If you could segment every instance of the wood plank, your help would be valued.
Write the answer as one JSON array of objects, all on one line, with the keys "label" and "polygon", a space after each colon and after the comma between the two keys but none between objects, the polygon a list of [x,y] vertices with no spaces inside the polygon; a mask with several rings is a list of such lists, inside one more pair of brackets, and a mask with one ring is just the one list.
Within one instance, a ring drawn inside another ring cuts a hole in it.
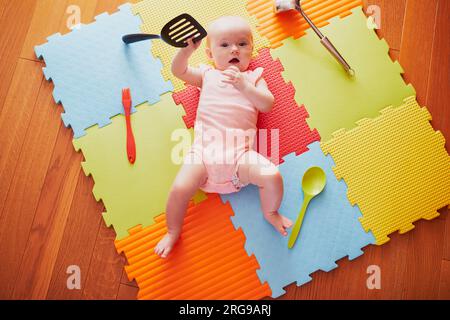
[{"label": "wood plank", "polygon": [[[309,283],[297,288],[297,292],[296,299],[401,299],[404,288],[404,271],[406,267],[406,256],[409,240],[408,235],[393,234],[390,241],[386,245],[380,246],[372,245],[364,249],[364,254],[352,261],[347,258],[343,258],[337,262],[338,268],[327,273],[322,271],[318,271],[312,275],[313,281]],[[368,278],[367,268],[372,265],[379,266],[381,271],[381,290],[369,290],[366,283]]]},{"label": "wood plank", "polygon": [[439,299],[446,300],[450,300],[450,261],[446,260],[442,260],[440,278],[439,295]]},{"label": "wood plank", "polygon": [[18,64],[5,104],[4,111],[0,117],[0,144],[2,148],[0,155],[0,252],[2,264],[2,272],[0,272],[0,298],[10,298],[13,292],[14,282],[26,244],[29,232],[34,216],[36,205],[41,192],[40,187],[44,178],[50,156],[41,154],[42,149],[52,148],[52,139],[51,134],[45,130],[49,128],[41,125],[51,116],[46,111],[38,112],[32,121],[40,127],[37,132],[26,132],[32,117],[35,104],[45,101],[45,95],[40,95],[37,103],[36,101],[43,78],[41,74],[41,65],[35,62],[22,60]]},{"label": "wood plank", "polygon": [[450,261],[450,210],[447,209],[445,213],[442,214],[442,217],[446,219],[445,222],[445,226],[444,245],[443,251],[442,258],[447,260]]},{"label": "wood plank", "polygon": [[[356,259],[351,261],[346,258],[342,259],[337,262],[338,268],[327,273],[319,271],[312,275],[313,281],[303,286],[297,288],[297,294],[296,299],[337,299],[341,300],[352,299],[401,299],[404,286],[403,283],[403,271],[406,267],[406,259],[405,255],[408,244],[408,237],[395,234],[391,236],[392,240],[383,246],[370,246],[364,249],[365,253]],[[369,276],[366,269],[372,265],[379,266],[381,271],[381,290],[371,290],[367,288],[367,280]]]},{"label": "wood plank", "polygon": [[36,0],[24,0],[20,1],[11,1],[4,9],[3,16],[0,22],[0,62],[0,113],[2,112],[8,90],[12,80],[20,52],[29,27],[36,2]]},{"label": "wood plank", "polygon": [[389,235],[391,240],[386,244],[382,246],[377,246],[368,251],[368,258],[366,268],[370,265],[378,266],[380,268],[381,276],[381,289],[367,290],[366,299],[404,299],[405,283],[407,264],[407,253],[410,249],[409,245],[411,236],[411,232],[400,236],[399,232]]},{"label": "wood plank", "polygon": [[[440,0],[438,7],[437,18],[432,53],[432,58],[430,70],[430,77],[428,85],[427,100],[426,104],[430,111],[433,117],[432,124],[434,128],[441,131],[446,139],[446,147],[449,152],[450,148],[450,108],[447,107],[450,103],[450,94],[449,90],[442,90],[442,85],[450,83],[450,63],[448,56],[450,49],[450,44],[448,40],[448,33],[450,30],[450,22],[448,18],[450,14],[450,1]],[[450,210],[447,208],[439,210],[443,219],[445,219],[445,227],[444,246],[442,258],[450,261]],[[449,281],[450,273],[446,272],[448,282]]]},{"label": "wood plank", "polygon": [[297,290],[297,286],[295,284],[291,284],[284,288],[284,289],[286,292],[287,293],[280,297],[274,299],[270,297],[266,297],[262,299],[264,300],[291,300],[295,299],[296,294]]},{"label": "wood plank", "polygon": [[[353,299],[360,299],[365,297],[367,291],[366,282],[367,276],[366,271],[368,263],[368,258],[370,257],[367,253],[351,261],[346,257],[337,261],[338,267],[330,272],[319,271],[313,274],[313,279],[318,279],[317,283],[312,285],[312,289],[310,295],[311,299],[336,299],[340,300]],[[375,246],[366,248],[366,251],[372,250],[376,248]]]},{"label": "wood plank", "polygon": [[[430,71],[427,92],[426,105],[433,117],[431,123],[434,129],[441,131],[446,140],[446,149],[450,152],[450,107],[450,92],[448,89],[448,85],[450,82],[450,62],[448,58],[450,51],[450,43],[448,40],[448,34],[450,31],[450,2],[445,0],[440,0],[438,4],[436,22],[432,52]],[[448,208],[444,208],[438,211],[441,213],[440,219],[445,220],[446,228],[445,232],[443,258],[450,261],[450,221]],[[443,90],[443,85],[447,84],[447,88]]]},{"label": "wood plank", "polygon": [[431,0],[427,1],[417,0],[408,0],[406,9],[400,54],[400,63],[405,71],[404,79],[408,83],[412,83],[416,90],[418,102],[424,106],[427,97],[428,79],[430,70],[431,54],[431,50],[433,43],[433,37],[435,28],[437,4],[439,0]]},{"label": "wood plank", "polygon": [[[436,25],[435,29],[429,80],[428,85],[426,105],[430,111],[433,117],[432,124],[436,130],[440,130],[446,139],[446,148],[450,151],[450,108],[447,107],[450,103],[450,94],[449,90],[442,90],[442,84],[446,84],[450,83],[450,63],[448,57],[450,50],[450,44],[448,40],[448,33],[450,30],[450,22],[448,18],[450,14],[450,2],[441,0],[438,4],[438,8],[436,20]],[[438,210],[441,214],[440,218],[446,220],[445,225],[444,248],[442,258],[450,260],[450,221],[448,208]]]},{"label": "wood plank", "polygon": [[117,300],[135,300],[137,299],[138,289],[137,287],[126,285],[124,284],[120,284],[119,289],[118,295],[117,296]]},{"label": "wood plank", "polygon": [[[437,27],[438,0],[425,2],[416,0],[409,0],[406,7],[405,22],[400,57],[400,61],[406,71],[405,79],[413,84],[416,89],[419,103],[427,106],[429,94],[429,76],[433,74],[431,69],[432,61],[432,50]],[[410,248],[408,252],[408,267],[406,283],[407,288],[406,297],[411,299],[436,298],[439,282],[439,275],[440,259],[442,259],[443,243],[445,230],[442,217],[431,222],[421,221],[415,223],[417,229],[412,232]]]},{"label": "wood plank", "polygon": [[40,0],[37,3],[31,22],[30,27],[21,50],[20,57],[37,60],[34,51],[34,46],[42,44],[46,42],[47,37],[56,33],[67,34],[70,30],[67,25],[68,21],[72,14],[66,12],[71,5],[78,6],[80,9],[80,19],[83,24],[91,23],[94,19],[94,12],[97,4],[97,0],[68,0],[64,1],[60,0]]},{"label": "wood plank", "polygon": [[295,299],[295,298],[297,294],[297,287],[295,283],[294,283],[285,288],[286,293],[284,301],[285,300],[291,300]]},{"label": "wood plank", "polygon": [[[103,204],[95,201],[92,191],[94,183],[93,179],[85,176],[81,170],[78,177],[78,181],[67,222],[62,241],[54,269],[47,296],[47,299],[55,299],[59,300],[66,299],[81,299],[82,290],[85,286],[90,264],[94,249],[95,243],[100,226],[103,222],[101,216],[103,209]],[[68,290],[66,285],[67,277],[67,268],[72,265],[79,266],[81,273],[81,290]]]},{"label": "wood plank", "polygon": [[399,50],[394,49],[390,49],[389,51],[389,55],[392,61],[397,61],[399,60],[400,52]]},{"label": "wood plank", "polygon": [[0,24],[1,24],[3,16],[3,14],[7,5],[11,3],[10,1],[4,0],[0,0]]},{"label": "wood plank", "polygon": [[72,143],[72,132],[63,127],[61,127],[44,183],[26,248],[18,274],[13,297],[17,299],[45,299],[60,246],[63,234],[76,186],[81,167],[80,168],[81,154],[75,153]]},{"label": "wood plank", "polygon": [[84,299],[117,299],[118,292],[120,284],[121,277],[125,263],[125,257],[118,254],[113,243],[116,235],[113,229],[107,228],[103,222],[101,224],[88,272],[86,283],[83,290],[82,297]]},{"label": "wood plank", "polygon": [[[121,284],[122,284],[135,287],[138,288],[138,286],[135,280],[129,281],[128,278],[127,273],[126,275],[125,268],[122,273],[121,280]],[[127,261],[125,265],[129,264],[127,263]],[[126,262],[126,257],[125,260]]]},{"label": "wood plank", "polygon": [[407,263],[405,283],[406,292],[405,297],[408,299],[437,299],[439,290],[440,272],[443,248],[445,225],[442,220],[436,219],[431,221],[426,221],[422,220],[415,223],[415,229],[411,231],[411,235],[407,257]]},{"label": "wood plank", "polygon": [[[297,289],[297,299],[337,299],[341,300],[352,299],[402,299],[403,286],[403,275],[402,271],[406,268],[406,250],[408,243],[408,238],[397,234],[392,234],[390,242],[383,246],[372,245],[364,249],[364,254],[352,261],[347,258],[343,258],[337,262],[339,267],[327,273],[322,271],[318,271],[312,275],[314,281]],[[367,272],[368,267],[373,265],[378,266],[381,272],[381,289],[376,289],[370,290],[367,286],[367,280],[370,276]]]},{"label": "wood plank", "polygon": [[376,31],[379,37],[385,39],[389,45],[391,49],[399,50],[401,45],[402,32],[404,19],[404,15],[406,4],[406,0],[363,0],[365,11],[368,16],[370,12],[366,12],[370,5],[376,6],[379,8],[381,15],[381,28]]},{"label": "wood plank", "polygon": [[449,88],[450,78],[450,61],[449,57],[450,51],[450,43],[449,39],[450,27],[450,1],[444,0],[440,0],[438,8],[432,53],[430,75],[427,91],[426,105],[430,111],[433,117],[432,124],[435,129],[441,131],[446,139],[446,144],[447,150],[450,150],[450,92]]},{"label": "wood plank", "polygon": [[0,155],[0,217],[2,216],[7,195],[17,165],[21,150],[34,109],[36,101],[43,79],[41,68],[41,64],[34,62],[24,60],[19,62],[6,100],[4,106],[3,111],[0,116],[0,144],[2,148]]}]

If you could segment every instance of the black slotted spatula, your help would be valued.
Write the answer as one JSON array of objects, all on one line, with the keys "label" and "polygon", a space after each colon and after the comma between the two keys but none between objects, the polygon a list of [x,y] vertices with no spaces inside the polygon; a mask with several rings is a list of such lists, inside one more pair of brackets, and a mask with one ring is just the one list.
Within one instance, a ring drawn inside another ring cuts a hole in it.
[{"label": "black slotted spatula", "polygon": [[194,42],[199,41],[207,35],[206,31],[193,17],[185,13],[176,17],[167,23],[161,30],[161,35],[151,34],[130,34],[122,37],[123,42],[127,44],[150,39],[161,39],[172,46],[181,48],[187,46],[186,40],[192,37]]}]

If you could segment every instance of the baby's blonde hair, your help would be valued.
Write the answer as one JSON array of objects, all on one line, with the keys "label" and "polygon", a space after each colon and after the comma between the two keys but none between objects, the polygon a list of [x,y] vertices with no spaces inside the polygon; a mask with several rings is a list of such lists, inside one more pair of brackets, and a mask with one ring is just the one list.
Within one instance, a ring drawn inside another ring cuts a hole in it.
[{"label": "baby's blonde hair", "polygon": [[238,23],[241,23],[246,25],[249,29],[252,43],[253,43],[253,36],[251,27],[247,20],[240,16],[222,16],[210,22],[210,23],[207,28],[207,31],[208,35],[206,38],[206,47],[210,49],[210,33],[212,29],[213,31],[215,27],[222,22],[229,20],[234,20]]}]

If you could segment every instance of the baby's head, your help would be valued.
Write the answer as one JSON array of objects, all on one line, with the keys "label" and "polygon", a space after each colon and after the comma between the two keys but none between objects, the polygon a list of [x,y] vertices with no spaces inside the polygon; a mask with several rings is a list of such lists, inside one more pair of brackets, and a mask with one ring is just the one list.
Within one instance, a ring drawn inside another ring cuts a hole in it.
[{"label": "baby's head", "polygon": [[252,57],[253,47],[253,38],[250,26],[244,18],[237,16],[225,16],[215,20],[209,25],[208,30],[207,44],[206,53],[210,59],[214,62],[215,66],[218,70],[224,70],[233,65],[239,68],[240,72],[247,70]]}]

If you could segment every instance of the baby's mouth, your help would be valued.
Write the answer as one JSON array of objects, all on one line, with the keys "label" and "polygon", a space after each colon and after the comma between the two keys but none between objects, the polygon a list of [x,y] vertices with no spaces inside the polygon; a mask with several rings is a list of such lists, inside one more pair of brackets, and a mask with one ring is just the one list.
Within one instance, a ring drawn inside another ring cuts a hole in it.
[{"label": "baby's mouth", "polygon": [[234,64],[236,64],[240,62],[241,61],[237,58],[234,58],[230,60],[229,63]]}]

